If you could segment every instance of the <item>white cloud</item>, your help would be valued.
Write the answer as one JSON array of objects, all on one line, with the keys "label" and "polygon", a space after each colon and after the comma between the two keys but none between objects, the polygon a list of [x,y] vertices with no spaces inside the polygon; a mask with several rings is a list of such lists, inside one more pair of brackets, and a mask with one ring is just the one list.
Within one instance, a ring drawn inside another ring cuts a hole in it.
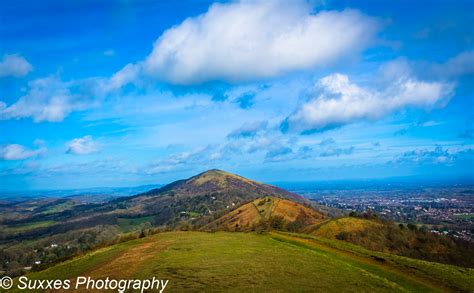
[{"label": "white cloud", "polygon": [[46,148],[42,146],[44,144],[41,144],[39,148],[34,150],[29,149],[21,145],[17,144],[11,144],[0,147],[0,159],[3,160],[22,160],[37,156],[42,154],[46,152]]},{"label": "white cloud", "polygon": [[18,55],[4,55],[2,60],[0,62],[0,78],[5,77],[11,76],[16,77],[21,77],[27,75],[33,68],[31,64],[24,58]]},{"label": "white cloud", "polygon": [[84,155],[91,154],[97,152],[98,152],[99,148],[98,144],[93,140],[92,136],[88,135],[81,138],[76,138],[66,143],[67,150],[66,152],[68,153],[80,155]]},{"label": "white cloud", "polygon": [[136,82],[139,77],[141,69],[140,65],[132,64],[128,64],[119,71],[114,74],[108,81],[105,85],[105,91],[112,91],[117,90],[127,84]]},{"label": "white cloud", "polygon": [[440,82],[428,82],[419,80],[413,77],[403,61],[396,61],[383,67],[382,71],[379,75],[391,83],[382,85],[381,89],[374,89],[362,87],[350,81],[347,75],[333,74],[320,79],[316,85],[316,90],[313,96],[286,119],[282,126],[283,130],[302,132],[309,131],[319,131],[340,126],[358,121],[378,119],[388,114],[408,107],[428,109],[439,106],[444,106],[453,95],[454,85],[450,83]]},{"label": "white cloud", "polygon": [[470,51],[466,51],[462,52],[448,60],[446,63],[433,65],[432,71],[439,76],[451,78],[456,78],[461,76],[466,75],[474,74],[474,50]]},{"label": "white cloud", "polygon": [[311,7],[306,1],[256,0],[243,0],[238,2],[213,4],[206,13],[196,17],[186,19],[183,23],[168,30],[155,42],[153,51],[143,63],[146,72],[156,78],[176,84],[188,85],[217,80],[230,82],[247,81],[278,76],[291,71],[308,69],[323,66],[359,52],[368,46],[378,29],[377,21],[355,10],[313,12]]},{"label": "white cloud", "polygon": [[48,77],[34,80],[30,82],[27,94],[19,98],[16,102],[9,106],[0,101],[0,120],[11,119],[18,119],[30,117],[36,122],[48,121],[53,122],[61,121],[73,111],[83,110],[90,106],[90,102],[84,94],[72,94],[70,88],[78,85],[71,83],[64,82],[56,77]]}]

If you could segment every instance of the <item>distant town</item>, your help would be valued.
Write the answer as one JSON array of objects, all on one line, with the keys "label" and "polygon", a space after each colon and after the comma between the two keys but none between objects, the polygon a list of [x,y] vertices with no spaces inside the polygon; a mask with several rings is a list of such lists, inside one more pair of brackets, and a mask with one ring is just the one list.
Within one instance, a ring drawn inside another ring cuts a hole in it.
[{"label": "distant town", "polygon": [[339,189],[334,187],[325,189],[316,188],[309,186],[298,186],[288,189],[315,201],[325,206],[351,211],[361,212],[370,209],[376,212],[380,216],[401,223],[412,223],[424,227],[434,233],[448,235],[470,241],[474,241],[474,186],[468,186],[412,188],[396,187],[349,188]]}]

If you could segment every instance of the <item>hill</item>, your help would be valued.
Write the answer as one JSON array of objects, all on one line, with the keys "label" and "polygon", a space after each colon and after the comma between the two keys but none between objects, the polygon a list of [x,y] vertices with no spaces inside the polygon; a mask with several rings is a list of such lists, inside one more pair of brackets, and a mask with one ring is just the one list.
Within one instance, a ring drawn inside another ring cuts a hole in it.
[{"label": "hill", "polygon": [[474,290],[474,270],[417,260],[381,253],[375,253],[340,241],[320,239],[307,236],[279,233],[260,234],[219,232],[215,233],[193,232],[171,232],[155,234],[151,236],[107,247],[59,264],[42,271],[29,273],[27,277],[31,279],[69,279],[74,281],[76,276],[89,276],[93,279],[148,279],[154,277],[169,280],[165,292],[186,292],[221,291],[240,292],[244,291],[263,292],[376,292],[395,292],[399,291],[424,292],[470,291]]},{"label": "hill", "polygon": [[419,229],[414,225],[410,225],[396,224],[389,221],[385,221],[375,218],[368,219],[356,217],[343,217],[328,221],[316,227],[311,233],[313,235],[330,239],[337,239],[356,244],[371,250],[386,252],[409,257],[450,264],[467,267],[474,268],[474,260],[472,257],[472,251],[474,251],[474,244],[466,241],[455,239],[434,234],[424,229]]},{"label": "hill", "polygon": [[382,223],[372,220],[360,218],[350,217],[343,217],[341,218],[333,219],[317,227],[311,234],[316,236],[323,237],[331,239],[339,239],[344,237],[344,235],[352,233],[359,233],[370,229],[371,230],[383,229],[385,227]]},{"label": "hill", "polygon": [[168,224],[188,218],[194,218],[201,215],[211,215],[220,211],[227,211],[242,204],[262,197],[269,196],[287,199],[303,203],[309,203],[309,201],[300,196],[277,187],[261,183],[233,174],[219,170],[213,169],[184,180],[180,180],[167,185],[161,188],[155,189],[132,197],[116,199],[115,203],[121,203],[127,208],[120,213],[126,213],[130,215],[156,215],[155,220],[156,225]]},{"label": "hill", "polygon": [[262,225],[269,225],[276,229],[289,228],[294,231],[303,231],[327,219],[327,217],[311,208],[287,199],[278,198],[270,197],[261,198],[254,200],[239,207],[219,218],[204,226],[201,230],[249,231],[254,231]]},{"label": "hill", "polygon": [[306,201],[303,197],[280,188],[248,179],[241,176],[216,169],[212,169],[184,180],[179,180],[160,188],[151,190],[138,196],[172,195],[177,198],[198,197],[212,193],[217,194],[227,193],[232,194],[242,200],[247,200],[265,196],[275,196],[300,201]]}]

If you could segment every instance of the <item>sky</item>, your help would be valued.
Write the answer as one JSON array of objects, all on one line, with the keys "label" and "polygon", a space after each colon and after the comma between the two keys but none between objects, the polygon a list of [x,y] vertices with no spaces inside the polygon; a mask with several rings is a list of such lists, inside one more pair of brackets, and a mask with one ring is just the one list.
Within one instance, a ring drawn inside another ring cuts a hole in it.
[{"label": "sky", "polygon": [[260,0],[218,1],[197,0],[165,1],[18,0],[0,2],[0,189],[18,190],[80,188],[168,183],[210,169],[217,168],[262,181],[362,180],[401,177],[431,180],[466,180],[474,183],[474,1],[304,1]]}]

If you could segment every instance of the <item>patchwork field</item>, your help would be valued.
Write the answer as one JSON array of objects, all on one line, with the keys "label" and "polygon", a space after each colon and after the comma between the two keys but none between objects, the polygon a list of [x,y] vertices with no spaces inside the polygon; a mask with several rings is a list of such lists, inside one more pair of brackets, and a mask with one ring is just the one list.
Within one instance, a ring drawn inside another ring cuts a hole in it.
[{"label": "patchwork field", "polygon": [[239,291],[272,292],[308,292],[318,290],[325,292],[338,292],[345,291],[358,292],[377,291],[381,292],[406,291],[422,292],[461,291],[472,291],[474,287],[474,270],[410,259],[393,255],[372,252],[356,246],[338,241],[285,233],[270,233],[266,234],[217,232],[218,233],[192,232],[169,232],[156,234],[151,236],[114,245],[62,263],[43,271],[27,274],[30,279],[72,279],[78,276],[89,276],[95,279],[108,277],[118,279],[128,278],[145,279],[153,277],[170,280],[165,292]]}]

